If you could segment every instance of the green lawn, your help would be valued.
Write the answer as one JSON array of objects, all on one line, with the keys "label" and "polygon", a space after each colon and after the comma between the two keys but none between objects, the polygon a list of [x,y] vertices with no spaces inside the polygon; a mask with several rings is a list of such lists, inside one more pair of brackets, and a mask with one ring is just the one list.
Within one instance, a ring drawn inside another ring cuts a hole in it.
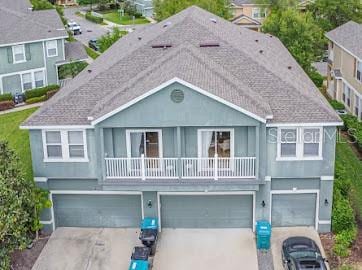
[{"label": "green lawn", "polygon": [[103,15],[104,19],[112,22],[118,24],[126,25],[139,24],[146,24],[150,22],[145,18],[143,17],[139,18],[135,18],[135,20],[133,23],[132,16],[126,15],[122,17],[120,17],[120,15],[118,11],[111,11],[107,12],[104,12]]},{"label": "green lawn", "polygon": [[19,129],[19,125],[33,113],[38,108],[32,108],[26,110],[17,112],[0,115],[0,140],[5,140],[9,142],[10,148],[14,150],[20,159],[21,166],[25,175],[28,179],[32,179],[33,177],[31,159],[29,140],[28,131]]},{"label": "green lawn", "polygon": [[350,145],[349,145],[343,137],[337,145],[336,150],[336,163],[341,163],[352,180],[353,187],[352,196],[352,202],[356,211],[360,218],[362,218],[362,161],[358,159],[357,155],[352,149]]}]

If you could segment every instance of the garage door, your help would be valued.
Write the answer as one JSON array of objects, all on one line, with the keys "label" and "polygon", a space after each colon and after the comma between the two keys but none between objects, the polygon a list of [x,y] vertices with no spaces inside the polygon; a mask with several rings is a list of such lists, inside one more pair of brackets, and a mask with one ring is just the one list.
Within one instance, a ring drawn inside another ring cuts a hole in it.
[{"label": "garage door", "polygon": [[163,228],[251,228],[253,221],[253,199],[252,195],[232,195],[228,196],[220,195],[206,195],[202,196],[190,195],[161,195],[160,199],[161,203],[161,224]]},{"label": "garage door", "polygon": [[142,214],[141,205],[141,195],[67,195],[53,194],[53,198],[55,221],[56,227],[138,227],[140,223]]},{"label": "garage door", "polygon": [[317,194],[272,194],[272,225],[275,226],[315,226],[316,202],[317,198]]}]

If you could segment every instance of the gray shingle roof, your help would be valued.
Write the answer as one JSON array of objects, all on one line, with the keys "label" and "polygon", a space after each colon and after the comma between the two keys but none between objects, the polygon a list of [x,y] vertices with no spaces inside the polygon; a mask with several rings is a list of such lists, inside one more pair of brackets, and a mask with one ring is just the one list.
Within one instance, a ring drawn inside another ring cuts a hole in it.
[{"label": "gray shingle roof", "polygon": [[[124,37],[98,58],[32,116],[24,125],[38,126],[45,125],[83,125],[90,124],[88,117],[99,118],[165,82],[176,77],[195,85],[265,119],[268,115],[273,115],[271,122],[278,123],[340,122],[339,118],[304,72],[277,38],[239,27],[197,7],[191,7],[165,21],[132,33]],[[200,48],[199,43],[212,41],[219,42],[220,47]],[[173,47],[166,49],[154,49],[152,45],[170,43]]]},{"label": "gray shingle roof", "polygon": [[51,10],[31,11],[29,2],[26,0],[1,0],[0,9],[0,31],[1,37],[0,42],[0,46],[8,44],[54,38],[62,37],[66,37],[67,33],[56,11],[57,10]]},{"label": "gray shingle roof", "polygon": [[327,33],[326,36],[331,40],[343,47],[356,56],[360,59],[362,59],[362,24],[357,23],[352,21],[346,23]]},{"label": "gray shingle roof", "polygon": [[69,63],[71,62],[87,60],[88,58],[87,52],[86,51],[82,43],[78,41],[74,41],[72,42],[66,42],[64,45],[65,55],[65,59],[66,60],[57,62],[57,64]]}]

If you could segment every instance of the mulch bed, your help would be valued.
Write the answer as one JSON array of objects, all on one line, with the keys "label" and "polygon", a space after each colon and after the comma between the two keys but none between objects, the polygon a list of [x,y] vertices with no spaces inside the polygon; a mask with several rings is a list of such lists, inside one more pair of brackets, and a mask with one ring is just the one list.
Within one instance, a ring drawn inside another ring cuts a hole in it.
[{"label": "mulch bed", "polygon": [[339,266],[347,264],[348,265],[354,265],[361,264],[362,262],[362,223],[360,220],[358,223],[358,233],[357,238],[351,249],[351,253],[349,257],[345,258],[341,258],[333,254],[334,237],[335,236],[331,233],[320,234],[321,241],[327,256],[331,269],[335,269]]},{"label": "mulch bed", "polygon": [[23,250],[17,250],[12,254],[11,259],[11,269],[14,270],[28,270],[32,269],[32,268],[40,254],[47,242],[50,236],[51,235],[41,235],[37,241],[35,242],[31,248],[27,248]]}]

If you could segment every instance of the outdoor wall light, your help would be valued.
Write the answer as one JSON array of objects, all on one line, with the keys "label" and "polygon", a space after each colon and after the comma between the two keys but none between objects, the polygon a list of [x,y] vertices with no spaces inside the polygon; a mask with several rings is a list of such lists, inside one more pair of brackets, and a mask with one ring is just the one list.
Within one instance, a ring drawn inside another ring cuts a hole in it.
[{"label": "outdoor wall light", "polygon": [[329,204],[329,202],[326,198],[324,201],[325,206],[328,206]]},{"label": "outdoor wall light", "polygon": [[263,200],[261,204],[262,207],[264,208],[266,205],[265,201]]},{"label": "outdoor wall light", "polygon": [[148,200],[147,204],[149,208],[152,208],[152,201],[150,200]]}]

